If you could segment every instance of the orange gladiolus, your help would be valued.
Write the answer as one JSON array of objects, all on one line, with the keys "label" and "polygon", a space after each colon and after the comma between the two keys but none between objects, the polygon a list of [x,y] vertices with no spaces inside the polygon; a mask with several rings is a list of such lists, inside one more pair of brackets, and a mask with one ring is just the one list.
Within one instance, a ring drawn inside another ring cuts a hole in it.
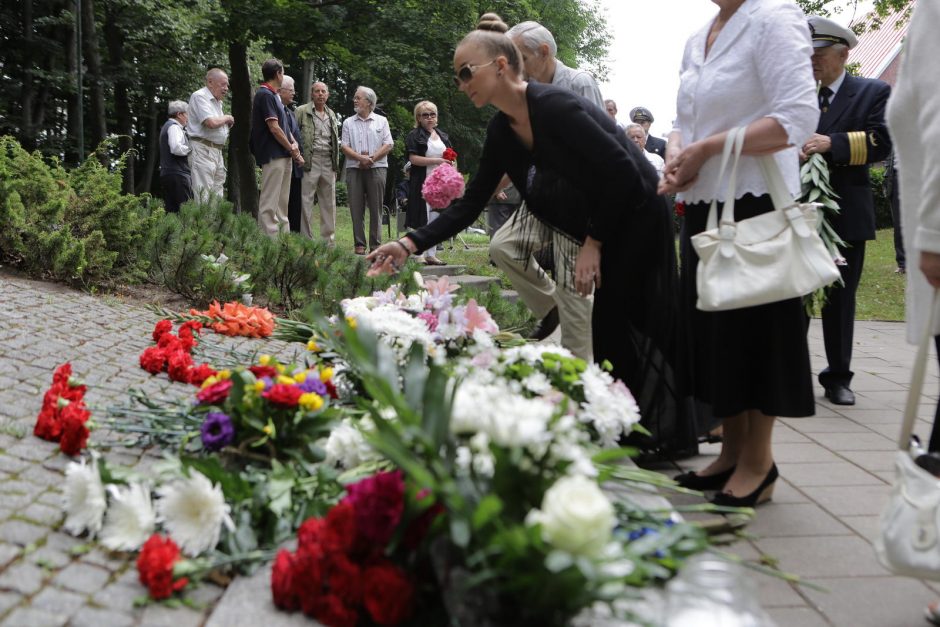
[{"label": "orange gladiolus", "polygon": [[270,336],[273,332],[275,324],[274,316],[265,308],[250,307],[237,302],[229,302],[222,305],[214,300],[206,311],[191,309],[189,315],[208,317],[214,321],[206,325],[218,333],[231,336],[240,336],[258,338]]}]

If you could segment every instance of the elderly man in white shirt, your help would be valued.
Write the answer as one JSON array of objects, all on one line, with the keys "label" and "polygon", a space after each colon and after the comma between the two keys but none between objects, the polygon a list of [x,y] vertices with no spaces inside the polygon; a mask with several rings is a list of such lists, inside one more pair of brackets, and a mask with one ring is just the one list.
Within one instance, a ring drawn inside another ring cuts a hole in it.
[{"label": "elderly man in white shirt", "polygon": [[349,203],[353,223],[355,254],[366,255],[365,211],[368,206],[370,216],[369,251],[374,250],[381,245],[381,210],[384,197],[388,165],[387,156],[393,146],[393,140],[386,118],[373,112],[377,101],[376,93],[368,87],[359,86],[354,94],[353,103],[356,114],[344,120],[341,135],[341,148],[346,158],[346,175]]},{"label": "elderly man in white shirt", "polygon": [[625,132],[628,138],[643,151],[645,157],[655,169],[658,175],[662,176],[665,162],[658,154],[646,151],[646,145],[648,138],[648,134],[645,128],[641,124],[633,122],[625,126]]},{"label": "elderly man in white shirt", "polygon": [[[522,220],[510,218],[492,237],[489,249],[490,257],[497,266],[505,272],[522,300],[541,321],[530,337],[537,340],[546,339],[559,325],[561,329],[561,344],[577,356],[590,361],[593,354],[591,318],[592,314],[592,298],[580,296],[573,288],[556,289],[556,285],[534,258],[523,260],[521,252],[526,235]],[[587,99],[606,112],[605,103],[594,77],[586,71],[569,68],[556,58],[557,45],[551,32],[537,22],[527,21],[514,26],[506,33],[521,50],[527,78],[569,90]],[[557,255],[554,261],[557,272],[567,272],[574,276],[574,260]],[[508,177],[504,177],[499,190],[509,184]],[[543,242],[546,247],[553,244],[551,240]],[[516,213],[526,210],[523,204]],[[555,251],[563,249],[556,246]]]},{"label": "elderly man in white shirt", "polygon": [[227,74],[219,68],[212,68],[206,74],[206,86],[192,94],[189,101],[189,118],[186,129],[192,145],[190,160],[193,193],[204,202],[212,195],[223,196],[226,176],[226,169],[222,152],[228,137],[230,127],[234,124],[234,116],[223,113],[222,102],[229,90],[229,82]]},{"label": "elderly man in white shirt", "polygon": [[169,103],[168,108],[169,119],[164,124],[159,135],[160,153],[160,180],[166,211],[174,213],[178,212],[181,204],[192,198],[191,173],[188,158],[191,148],[184,129],[188,116],[188,104],[183,101],[177,100]]}]

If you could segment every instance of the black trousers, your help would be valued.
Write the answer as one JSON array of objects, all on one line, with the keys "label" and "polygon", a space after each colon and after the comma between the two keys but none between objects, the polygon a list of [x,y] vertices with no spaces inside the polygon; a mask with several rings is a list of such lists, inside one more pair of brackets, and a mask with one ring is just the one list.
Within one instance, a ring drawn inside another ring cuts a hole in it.
[{"label": "black trousers", "polygon": [[301,228],[302,200],[302,177],[297,177],[292,175],[290,186],[290,193],[288,207],[288,217],[290,232],[300,232]]},{"label": "black trousers", "polygon": [[190,175],[169,174],[160,176],[160,180],[165,206],[165,211],[169,213],[177,213],[182,203],[193,198]]},{"label": "black trousers", "polygon": [[[939,402],[935,412],[935,417],[928,447],[928,452],[936,452],[940,453],[940,404]],[[935,341],[936,353],[938,358],[938,362],[940,362],[940,336],[935,336]]]},{"label": "black trousers", "polygon": [[841,385],[848,386],[854,374],[850,368],[852,353],[856,304],[856,294],[863,269],[866,241],[852,241],[846,243],[850,246],[840,249],[848,265],[838,266],[844,282],[843,286],[834,285],[828,292],[828,300],[822,311],[822,319],[825,349],[828,365],[819,375],[818,380],[823,387]]},{"label": "black trousers", "polygon": [[896,182],[893,186],[889,197],[893,226],[894,243],[896,262],[899,269],[906,269],[906,257],[904,248],[902,227],[900,214],[899,186]]}]

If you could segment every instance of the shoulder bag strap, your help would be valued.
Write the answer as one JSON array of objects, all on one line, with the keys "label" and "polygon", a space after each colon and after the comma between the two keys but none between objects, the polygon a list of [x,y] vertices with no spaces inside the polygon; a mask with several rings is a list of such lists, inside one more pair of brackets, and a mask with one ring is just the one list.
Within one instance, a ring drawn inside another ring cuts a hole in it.
[{"label": "shoulder bag strap", "polygon": [[736,176],[741,155],[745,141],[746,127],[741,127],[734,129],[731,133],[733,142],[732,147],[734,159],[731,167],[725,199],[723,206],[721,220],[722,224],[734,225],[734,213],[735,199],[737,187],[736,182]]},{"label": "shoulder bag strap", "polygon": [[899,449],[903,451],[908,451],[910,447],[910,440],[922,391],[926,367],[926,361],[929,350],[930,340],[933,335],[935,312],[940,301],[940,290],[935,290],[930,313],[918,350],[913,367],[910,387],[898,445]]},{"label": "shoulder bag strap", "polygon": [[[725,171],[730,157],[734,149],[734,145],[738,128],[735,128],[728,131],[726,137],[722,153],[722,157],[717,181],[719,185],[724,176]],[[706,230],[712,230],[717,228],[717,192],[716,197],[712,200],[706,224]],[[733,167],[731,176],[734,177],[734,169],[736,169],[736,161]],[[733,197],[734,188],[732,188],[732,199]]]},{"label": "shoulder bag strap", "polygon": [[778,210],[784,210],[793,205],[794,200],[787,187],[776,159],[773,155],[766,155],[758,158],[758,162],[774,206]]}]

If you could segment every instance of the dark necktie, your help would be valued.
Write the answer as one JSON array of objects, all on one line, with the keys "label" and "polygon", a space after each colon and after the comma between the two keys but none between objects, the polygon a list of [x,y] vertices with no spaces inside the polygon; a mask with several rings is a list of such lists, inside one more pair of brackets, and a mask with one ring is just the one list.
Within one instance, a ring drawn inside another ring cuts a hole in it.
[{"label": "dark necktie", "polygon": [[830,104],[830,99],[834,92],[829,88],[824,86],[820,88],[819,93],[819,104],[821,112],[824,113],[828,112]]}]

